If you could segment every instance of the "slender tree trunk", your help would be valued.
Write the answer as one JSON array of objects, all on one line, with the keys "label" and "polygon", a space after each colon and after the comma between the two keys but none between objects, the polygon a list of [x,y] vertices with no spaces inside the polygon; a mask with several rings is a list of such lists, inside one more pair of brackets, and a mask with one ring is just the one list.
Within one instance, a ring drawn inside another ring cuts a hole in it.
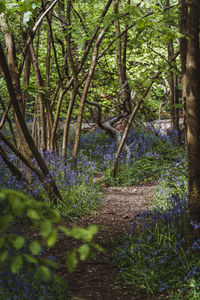
[{"label": "slender tree trunk", "polygon": [[112,165],[111,172],[111,176],[114,177],[116,176],[118,164],[119,157],[122,151],[127,137],[133,121],[141,105],[144,101],[150,90],[155,80],[159,77],[162,72],[163,71],[159,71],[153,78],[151,81],[150,85],[147,87],[139,101],[137,103],[130,116],[125,128],[124,133],[121,140],[116,153],[115,158]]},{"label": "slender tree trunk", "polygon": [[[122,70],[124,81],[124,95],[125,93],[124,100],[124,111],[125,111],[129,114],[130,114],[132,110],[131,103],[131,90],[129,84],[129,82],[127,76],[127,49],[128,37],[128,33],[126,30],[124,34],[123,37],[123,49],[122,66]],[[130,0],[128,0],[127,3],[128,4],[130,4]],[[128,25],[126,25],[125,28],[126,29],[128,28]]]},{"label": "slender tree trunk", "polygon": [[[28,54],[25,61],[24,74],[24,78],[23,83],[24,87],[28,86],[29,84],[30,72],[31,62],[30,55],[28,52]],[[24,110],[23,114],[25,117],[26,111],[26,106],[29,99],[28,96],[28,92],[26,91],[24,91],[22,97],[23,95]]]},{"label": "slender tree trunk", "polygon": [[94,73],[97,61],[98,56],[98,52],[99,46],[107,30],[107,28],[104,28],[99,35],[94,46],[94,47],[91,64],[90,67],[86,81],[85,86],[84,86],[81,98],[80,103],[77,121],[77,126],[75,139],[73,153],[73,157],[75,161],[76,162],[78,150],[80,139],[82,122],[84,109],[85,101],[87,96],[88,90],[90,86],[91,80]]},{"label": "slender tree trunk", "polygon": [[[47,99],[50,99],[50,83],[51,65],[51,37],[50,28],[48,28],[47,33],[47,46],[46,63],[46,71],[45,86],[47,89]],[[47,149],[52,149],[51,144],[51,130],[52,128],[51,123],[51,119],[47,113],[46,135],[47,133]],[[52,15],[51,11],[48,16],[48,21],[51,20]]]},{"label": "slender tree trunk", "polygon": [[[179,133],[179,109],[177,103],[178,105],[178,92],[177,88],[178,80],[177,76],[174,72],[173,69],[170,69],[169,72],[169,76],[170,98],[170,116],[172,127],[173,129],[178,131]],[[171,39],[168,43],[168,61],[170,61],[173,56],[174,58],[174,49],[173,40]],[[170,5],[170,1],[168,0],[166,0],[166,7],[169,7]],[[171,27],[168,23],[166,27],[171,28]],[[173,62],[176,63],[176,60]]]},{"label": "slender tree trunk", "polygon": [[174,107],[175,105],[174,110],[174,128],[177,132],[178,131],[180,137],[180,129],[179,122],[180,116],[179,99],[179,92],[178,85],[179,79],[177,74],[174,74]]},{"label": "slender tree trunk", "polygon": [[182,77],[181,81],[182,87],[182,103],[183,109],[184,127],[185,139],[186,145],[186,149],[187,147],[187,129],[186,110],[186,99],[187,97],[186,88],[183,87],[186,87],[186,67],[187,47],[187,41],[186,37],[187,33],[188,13],[188,8],[186,2],[186,0],[180,0],[179,3],[180,7],[179,26],[180,33],[184,35],[184,37],[180,38],[180,53],[181,63]]},{"label": "slender tree trunk", "polygon": [[[121,90],[123,89],[124,79],[123,73],[122,58],[122,51],[121,38],[118,38],[116,42],[116,46],[117,64],[117,70],[118,78],[120,89]],[[118,18],[115,22],[115,26],[116,36],[120,35],[121,31],[120,30],[120,22]],[[118,10],[119,5],[119,1],[118,0],[114,0],[113,7],[114,5],[114,13],[117,14],[119,13],[119,8]]]},{"label": "slender tree trunk", "polygon": [[72,93],[70,101],[68,106],[67,113],[64,126],[63,138],[62,147],[62,154],[64,157],[67,151],[67,148],[69,132],[71,116],[73,109],[73,108],[78,91],[78,87],[76,86],[75,86]]},{"label": "slender tree trunk", "polygon": [[[23,185],[30,191],[31,191],[32,193],[33,189],[30,184],[27,180],[28,179],[24,178],[22,172],[17,168],[16,167],[9,159],[6,154],[2,146],[0,144],[0,155],[7,166],[11,172],[16,178],[18,181],[22,181]],[[23,182],[22,180],[23,177]]]},{"label": "slender tree trunk", "polygon": [[[77,94],[79,85],[78,79],[77,70],[73,57],[71,45],[71,34],[69,30],[69,32],[65,38],[67,46],[67,51],[68,57],[72,72],[74,85],[72,94],[68,108],[64,129],[63,140],[62,148],[62,152],[63,156],[66,154],[68,137],[70,122],[71,116],[73,109],[74,104],[76,99]],[[69,29],[71,25],[71,6],[72,8],[71,0],[68,0],[67,5],[67,20],[66,22]]]},{"label": "slender tree trunk", "polygon": [[186,106],[186,116],[187,132],[186,137],[188,157],[188,179],[189,201],[189,213],[191,218],[196,222],[200,223],[200,48],[199,41],[200,9],[199,2],[195,1],[189,1],[188,6],[188,12],[187,33],[188,37],[187,46],[186,69],[185,79],[183,83],[183,94],[185,98]]},{"label": "slender tree trunk", "polygon": [[[41,93],[40,92],[38,96],[40,108],[41,129],[41,148],[44,152],[47,148],[47,141],[46,126],[45,107],[44,99],[44,95]],[[38,60],[35,54],[35,53],[32,43],[30,46],[30,50],[32,62],[34,70],[36,81],[36,83],[37,87],[41,88],[44,86],[40,71],[38,64]]]},{"label": "slender tree trunk", "polygon": [[[5,120],[7,120],[10,130],[13,142],[14,142],[15,146],[17,146],[17,143],[14,131],[12,122],[8,115],[9,108],[11,103],[11,101],[9,101],[8,105],[6,108],[3,101],[1,97],[0,96],[0,101],[2,108],[4,112],[5,118]],[[4,122],[3,117],[1,121],[0,130],[1,130],[4,124]]]},{"label": "slender tree trunk", "polygon": [[[128,82],[126,76],[126,60],[127,40],[127,32],[125,32],[122,40],[122,37],[117,39],[116,44],[117,64],[117,69],[118,79],[120,90],[121,95],[123,102],[123,108],[124,112],[131,113],[130,100],[130,90]],[[115,27],[116,37],[117,37],[121,34],[120,25],[120,21],[117,19],[115,22]],[[119,0],[114,0],[113,6],[115,14],[119,14]]]}]

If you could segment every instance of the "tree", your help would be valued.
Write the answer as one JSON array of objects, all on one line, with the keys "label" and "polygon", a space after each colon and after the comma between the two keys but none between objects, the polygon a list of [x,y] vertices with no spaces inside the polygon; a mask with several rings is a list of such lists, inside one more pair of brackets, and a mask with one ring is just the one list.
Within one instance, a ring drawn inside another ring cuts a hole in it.
[{"label": "tree", "polygon": [[[43,152],[47,150],[62,153],[65,158],[68,148],[68,139],[71,120],[74,119],[77,125],[76,135],[74,141],[73,155],[76,160],[78,154],[83,120],[91,120],[90,109],[96,107],[98,112],[95,121],[99,127],[115,137],[119,145],[122,136],[116,126],[121,120],[128,122],[129,128],[136,110],[138,119],[145,120],[152,120],[158,113],[158,108],[163,97],[163,91],[156,80],[152,82],[153,77],[162,71],[169,82],[170,62],[176,54],[177,45],[175,24],[177,20],[176,1],[140,1],[136,4],[132,1],[105,0],[101,2],[97,1],[72,1],[68,0],[36,1],[18,1],[4,0],[5,5],[0,6],[0,13],[2,11],[1,28],[5,30],[0,32],[2,56],[0,60],[2,77],[0,79],[4,91],[4,102],[1,101],[3,116],[0,125],[1,130],[5,121],[9,122],[13,139],[13,143],[2,135],[2,139],[15,154],[32,172],[36,173],[42,182],[49,176],[49,171],[40,153],[40,148]],[[12,115],[10,102],[16,116],[15,121],[17,125],[17,149],[14,144],[15,138],[12,129],[12,124],[9,120],[8,115]],[[60,136],[59,145],[57,139],[58,126],[61,119],[65,119],[64,130]],[[46,186],[49,191],[54,190],[59,195],[53,177],[51,183]],[[166,44],[170,41],[174,47],[168,57]],[[28,116],[33,117],[32,132],[28,129]],[[33,156],[40,168],[30,164]],[[10,169],[19,177],[19,172],[10,164]],[[138,107],[138,103],[142,104],[145,94],[145,104]],[[12,30],[11,24],[15,24],[16,30]]]},{"label": "tree", "polygon": [[[178,83],[178,74],[171,67],[169,71],[169,78],[170,96],[169,94],[170,100],[170,115],[172,126],[173,129],[178,131],[179,132],[180,132],[179,127],[179,102]],[[174,47],[174,43],[173,39],[169,39],[171,40],[168,43],[168,59],[170,62],[170,59],[174,57],[174,52],[175,54]],[[166,0],[166,7],[169,7],[170,5],[170,1],[168,0]],[[174,65],[177,66],[176,61],[174,61]],[[167,24],[167,25],[171,30],[171,26]]]},{"label": "tree", "polygon": [[[32,137],[29,132],[25,120],[25,103],[23,103],[22,90],[20,84],[20,71],[17,66],[16,57],[16,49],[13,36],[11,29],[7,25],[5,21],[5,17],[4,13],[1,13],[0,17],[0,24],[2,29],[4,33],[7,51],[7,61],[3,49],[1,42],[0,45],[0,69],[6,84],[9,97],[11,102],[15,117],[18,137],[18,145],[23,163],[31,170],[35,172],[41,182],[43,183],[52,202],[56,203],[56,198],[62,198],[56,184],[52,176],[49,171],[47,166],[34,142]],[[22,174],[16,168],[16,167],[10,164],[2,148],[1,150],[1,155],[4,160],[7,164],[12,173],[17,177],[23,178]],[[33,156],[40,167],[41,171],[37,168],[32,167],[31,158]],[[9,141],[3,139],[6,144],[11,148],[15,149],[15,147],[9,146]],[[41,20],[49,10],[48,8],[39,20]],[[26,43],[30,45],[32,39],[28,39]],[[24,179],[26,185],[28,184],[26,179]],[[51,3],[55,5],[57,1]],[[15,155],[17,152],[17,148],[16,151],[14,149]]]},{"label": "tree", "polygon": [[185,119],[186,129],[185,127],[188,161],[188,179],[189,201],[189,213],[191,218],[196,222],[200,223],[200,117],[200,55],[199,32],[200,14],[200,6],[199,1],[181,1],[180,22],[181,28],[181,32],[186,34],[185,39],[181,41],[182,67],[182,83],[183,103],[185,110]]}]

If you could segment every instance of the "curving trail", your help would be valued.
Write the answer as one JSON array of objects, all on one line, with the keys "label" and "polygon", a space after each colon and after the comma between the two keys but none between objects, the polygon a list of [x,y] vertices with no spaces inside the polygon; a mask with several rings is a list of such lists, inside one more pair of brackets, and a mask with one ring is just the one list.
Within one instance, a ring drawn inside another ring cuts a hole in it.
[{"label": "curving trail", "polygon": [[[116,280],[115,276],[116,270],[106,259],[106,257],[111,257],[112,253],[112,238],[116,239],[116,238],[128,233],[135,213],[145,210],[150,206],[150,195],[156,184],[155,182],[151,183],[148,183],[133,187],[112,187],[106,188],[104,201],[98,211],[91,216],[82,218],[77,224],[81,226],[87,226],[90,224],[99,224],[99,231],[95,241],[101,245],[102,241],[107,241],[103,246],[105,250],[103,253],[97,253],[95,258],[79,264],[78,269],[71,274],[64,275],[67,279],[70,285],[71,295],[73,300],[114,300],[123,299],[128,300],[157,299],[155,298],[149,298],[141,296],[133,296],[133,288],[125,286]],[[65,239],[61,239],[60,246],[55,249],[57,258],[59,252],[59,255],[62,261],[62,253],[69,249],[77,246],[77,242],[72,240],[66,240],[66,236]]]}]

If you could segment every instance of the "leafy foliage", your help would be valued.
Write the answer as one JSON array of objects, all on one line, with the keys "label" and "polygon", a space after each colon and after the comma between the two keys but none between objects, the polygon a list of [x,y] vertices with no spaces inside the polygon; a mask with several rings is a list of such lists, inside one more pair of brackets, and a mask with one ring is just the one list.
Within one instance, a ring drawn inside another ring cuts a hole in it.
[{"label": "leafy foliage", "polygon": [[[0,189],[0,205],[1,209],[0,224],[0,231],[1,235],[0,242],[0,259],[1,269],[0,278],[7,277],[5,278],[17,278],[17,281],[23,283],[24,274],[27,273],[27,284],[30,285],[30,279],[33,275],[35,278],[32,285],[36,285],[36,282],[43,282],[42,287],[47,282],[52,281],[61,283],[61,280],[54,271],[58,268],[58,264],[55,259],[47,258],[42,254],[44,245],[49,248],[55,245],[58,239],[57,235],[59,229],[66,235],[80,240],[84,243],[79,247],[66,255],[66,264],[69,272],[72,272],[76,266],[78,261],[78,256],[83,261],[89,256],[94,254],[91,249],[102,251],[101,247],[91,241],[98,230],[96,225],[90,225],[88,229],[76,227],[69,229],[62,226],[55,227],[55,224],[59,222],[60,216],[58,210],[50,208],[48,205],[32,199],[17,191]],[[39,229],[40,235],[36,240],[31,240],[27,237],[20,235],[21,223],[29,227],[31,231]],[[6,286],[8,286],[11,294],[17,290],[17,285],[14,287],[9,286],[10,279],[8,279]],[[3,279],[0,282],[1,292],[4,293],[6,287]],[[25,298],[16,298],[20,300]]]}]

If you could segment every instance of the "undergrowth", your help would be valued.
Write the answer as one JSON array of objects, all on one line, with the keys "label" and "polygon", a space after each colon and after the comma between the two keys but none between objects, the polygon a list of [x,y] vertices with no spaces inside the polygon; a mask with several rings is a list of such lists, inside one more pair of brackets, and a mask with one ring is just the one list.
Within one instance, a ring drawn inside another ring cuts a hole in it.
[{"label": "undergrowth", "polygon": [[[52,280],[48,283],[42,280],[39,281],[34,278],[35,273],[35,269],[29,265],[23,267],[20,271],[20,273],[14,274],[8,270],[0,273],[0,299],[5,300],[26,300],[30,299],[35,300],[41,299],[42,300],[57,300],[70,299],[68,287],[59,284]],[[49,259],[55,259],[52,255]]]},{"label": "undergrowth", "polygon": [[[77,168],[73,168],[73,161],[70,152],[65,159],[52,152],[43,153],[44,158],[54,177],[63,197],[64,201],[58,203],[57,207],[63,217],[72,220],[97,208],[102,198],[102,183],[109,185],[134,185],[158,179],[158,185],[154,193],[152,209],[135,216],[131,231],[121,242],[120,247],[116,247],[113,262],[119,269],[118,276],[127,284],[132,285],[136,294],[145,293],[149,295],[157,295],[162,298],[166,296],[170,299],[200,299],[200,276],[199,240],[190,245],[188,241],[188,226],[189,222],[187,198],[187,176],[186,172],[187,166],[184,147],[177,144],[177,133],[172,133],[168,137],[155,132],[148,130],[144,131],[131,131],[127,140],[127,144],[131,151],[131,158],[127,161],[125,153],[120,156],[118,172],[115,178],[110,177],[110,170],[115,153],[116,145],[113,138],[100,131],[94,131],[81,137],[81,149],[79,154]],[[5,167],[0,172],[0,178],[1,186],[22,190],[22,185],[10,176],[9,172],[5,172]],[[44,189],[35,176],[32,176],[32,184],[36,192],[43,196],[47,200],[47,196]],[[92,181],[95,174],[104,175],[98,185]],[[10,160],[18,164],[15,157],[10,154]],[[199,224],[193,224],[196,229]],[[112,242],[113,248],[117,242]]]},{"label": "undergrowth", "polygon": [[133,290],[135,294],[144,293],[148,295],[157,295],[158,299],[184,299],[193,300],[200,299],[200,267],[199,248],[200,238],[191,243],[189,237],[189,224],[193,226],[194,230],[199,229],[199,224],[195,224],[189,219],[188,212],[187,183],[187,164],[184,148],[174,148],[177,156],[171,157],[173,151],[167,155],[168,163],[164,171],[163,168],[154,192],[152,204],[152,209],[136,215],[132,218],[134,219],[130,233],[124,238],[118,246],[115,251],[113,262],[118,268],[118,276],[127,284],[133,286]]}]

